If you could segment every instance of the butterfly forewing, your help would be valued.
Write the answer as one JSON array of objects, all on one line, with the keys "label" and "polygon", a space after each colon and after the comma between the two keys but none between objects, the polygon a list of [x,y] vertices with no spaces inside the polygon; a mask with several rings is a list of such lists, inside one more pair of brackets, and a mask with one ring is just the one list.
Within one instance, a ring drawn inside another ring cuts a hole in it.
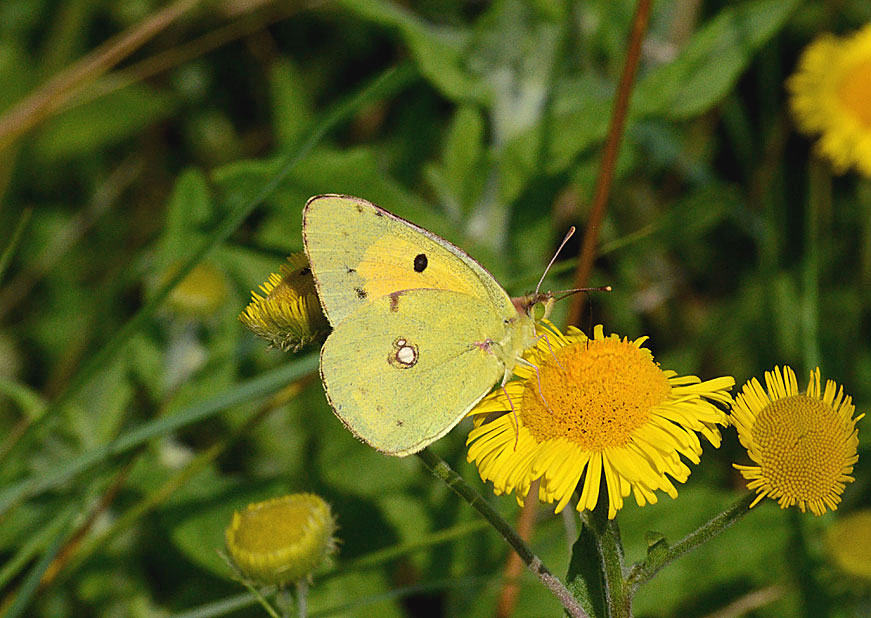
[{"label": "butterfly forewing", "polygon": [[303,216],[304,241],[321,302],[331,325],[336,326],[357,310],[376,299],[400,290],[425,288],[457,291],[491,304],[491,310],[504,314],[513,311],[510,298],[487,271],[463,251],[447,241],[360,198],[337,195],[324,195],[312,198],[306,205]]}]

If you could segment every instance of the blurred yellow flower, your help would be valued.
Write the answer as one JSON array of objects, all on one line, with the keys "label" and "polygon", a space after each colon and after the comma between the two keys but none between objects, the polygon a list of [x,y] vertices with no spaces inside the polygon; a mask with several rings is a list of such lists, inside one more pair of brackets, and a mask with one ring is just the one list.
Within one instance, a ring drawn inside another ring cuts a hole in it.
[{"label": "blurred yellow flower", "polygon": [[[195,318],[206,317],[215,313],[226,301],[228,290],[224,273],[212,265],[205,263],[199,263],[173,288],[167,299],[167,306],[178,314]],[[172,267],[165,276],[164,281],[168,279],[178,271],[177,267]]]},{"label": "blurred yellow flower", "polygon": [[571,326],[565,335],[552,327],[543,329],[544,338],[524,356],[532,366],[518,365],[515,372],[519,378],[484,398],[469,414],[476,415],[475,426],[468,438],[468,460],[475,463],[483,480],[493,480],[495,494],[515,492],[521,505],[533,481],[540,478],[539,499],[547,503],[557,502],[556,511],[561,511],[569,502],[576,489],[581,491],[576,510],[593,509],[599,500],[600,481],[604,476],[610,517],[614,517],[631,491],[639,505],[657,502],[657,489],[674,498],[678,494],[669,477],[683,483],[691,472],[680,456],[698,464],[702,449],[696,431],[717,447],[721,438],[717,425],[727,425],[726,415],[712,401],[727,405],[732,401],[728,391],[735,383],[730,376],[702,382],[695,376],[680,377],[673,371],[661,369],[643,344],[647,337],[632,341],[615,335],[605,336],[600,324],[591,339]]},{"label": "blurred yellow flower", "polygon": [[836,520],[826,533],[826,544],[829,556],[842,572],[871,582],[871,509],[865,509],[844,516]]},{"label": "blurred yellow flower", "polygon": [[305,253],[293,253],[280,268],[280,274],[271,273],[268,280],[259,286],[265,297],[252,290],[252,301],[239,316],[240,321],[255,334],[269,341],[272,346],[285,351],[290,350],[296,351],[305,345],[323,337],[328,333],[329,326],[320,306],[312,274]]},{"label": "blurred yellow flower", "polygon": [[822,35],[807,47],[800,58],[797,70],[787,81],[792,111],[801,130],[809,135],[822,134],[816,148],[831,161],[836,172],[843,173],[853,166],[866,177],[871,177],[871,23],[853,34],[838,38],[830,34]]},{"label": "blurred yellow flower", "polygon": [[751,507],[766,497],[777,500],[782,509],[797,505],[802,512],[809,508],[815,515],[822,515],[827,509],[836,510],[846,483],[854,480],[850,475],[857,460],[858,432],[856,424],[864,415],[853,418],[854,407],[851,399],[830,379],[821,390],[819,369],[812,371],[806,393],[799,393],[795,374],[790,367],[765,373],[767,394],[755,378],[747,382],[733,405],[731,419],[738,431],[739,440],[757,466],[733,464],[749,482],[748,489],[757,491],[758,495]]},{"label": "blurred yellow flower", "polygon": [[248,505],[245,509],[234,513],[231,524],[226,531],[226,544],[232,562],[243,576],[254,583],[283,585],[310,578],[312,573],[336,548],[335,534],[336,524],[329,506],[320,496],[308,493],[298,493]]}]

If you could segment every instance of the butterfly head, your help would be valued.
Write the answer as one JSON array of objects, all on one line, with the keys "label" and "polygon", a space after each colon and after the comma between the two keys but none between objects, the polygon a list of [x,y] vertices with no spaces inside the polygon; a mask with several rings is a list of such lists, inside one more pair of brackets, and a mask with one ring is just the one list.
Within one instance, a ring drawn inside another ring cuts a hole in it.
[{"label": "butterfly head", "polygon": [[537,291],[517,298],[512,299],[515,306],[519,312],[528,316],[536,322],[546,319],[550,316],[554,305],[557,301],[580,292],[587,293],[595,291],[600,292],[606,292],[611,291],[611,286],[604,286],[600,287],[571,289],[554,292],[550,291],[546,292],[541,292]]},{"label": "butterfly head", "polygon": [[554,292],[535,292],[513,299],[513,301],[519,313],[523,313],[536,322],[545,319],[549,317],[556,299]]}]

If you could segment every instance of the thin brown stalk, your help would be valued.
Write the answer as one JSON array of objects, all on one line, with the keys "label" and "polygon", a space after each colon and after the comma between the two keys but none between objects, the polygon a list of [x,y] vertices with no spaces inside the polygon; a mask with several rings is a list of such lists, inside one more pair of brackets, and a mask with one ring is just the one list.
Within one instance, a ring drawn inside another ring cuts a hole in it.
[{"label": "thin brown stalk", "polygon": [[102,44],[94,50],[51,78],[0,117],[0,153],[11,146],[19,137],[50,116],[82,87],[92,82],[132,53],[157,34],[199,5],[204,0],[177,0],[177,1]]},{"label": "thin brown stalk", "polygon": [[76,551],[100,515],[107,511],[124,485],[131,471],[137,460],[133,458],[124,465],[116,474],[108,489],[102,496],[96,507],[91,511],[86,520],[66,543],[46,570],[40,582],[40,587],[44,589],[51,585],[69,559]]},{"label": "thin brown stalk", "polygon": [[[507,618],[513,614],[520,588],[520,583],[519,579],[525,566],[519,555],[512,551],[508,556],[504,570],[502,587],[499,597],[495,614],[497,618]],[[538,509],[538,490],[540,481],[536,480],[531,484],[516,524],[516,532],[524,541],[529,542],[534,528],[535,520]]]},{"label": "thin brown stalk", "polygon": [[139,82],[196,59],[219,47],[255,33],[273,24],[291,17],[304,10],[317,6],[317,3],[294,4],[278,3],[274,9],[268,12],[262,11],[237,17],[235,21],[205,33],[196,38],[154,55],[113,73],[105,80],[77,96],[75,101],[70,101],[69,106],[78,105],[105,96],[132,84]]},{"label": "thin brown stalk", "polygon": [[[642,43],[647,29],[651,11],[651,0],[639,0],[636,6],[626,60],[618,87],[601,164],[596,182],[590,217],[587,223],[582,244],[573,287],[578,288],[585,287],[591,274],[598,244],[599,230],[605,214],[620,145],[624,131],[630,98],[640,60]],[[583,305],[584,295],[577,295],[573,298],[566,323],[579,326]]]}]

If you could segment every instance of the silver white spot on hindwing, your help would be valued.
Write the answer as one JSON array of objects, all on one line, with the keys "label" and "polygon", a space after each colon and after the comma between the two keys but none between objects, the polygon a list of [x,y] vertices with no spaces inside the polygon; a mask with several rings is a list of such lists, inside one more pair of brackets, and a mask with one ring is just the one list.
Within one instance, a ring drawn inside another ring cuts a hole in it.
[{"label": "silver white spot on hindwing", "polygon": [[418,346],[408,342],[404,337],[399,337],[393,341],[393,348],[388,355],[388,363],[393,366],[400,369],[407,369],[416,365],[418,361]]}]

